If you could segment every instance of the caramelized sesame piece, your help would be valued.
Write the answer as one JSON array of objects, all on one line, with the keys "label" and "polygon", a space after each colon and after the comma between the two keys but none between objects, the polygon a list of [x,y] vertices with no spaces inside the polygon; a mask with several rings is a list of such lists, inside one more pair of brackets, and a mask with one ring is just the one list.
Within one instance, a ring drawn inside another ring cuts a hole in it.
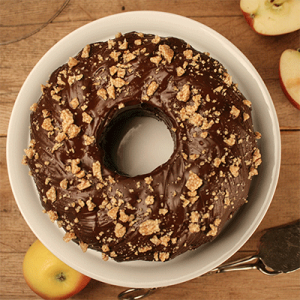
[{"label": "caramelized sesame piece", "polygon": [[68,65],[70,69],[78,64],[78,60],[73,57],[70,57],[68,63]]},{"label": "caramelized sesame piece", "polygon": [[187,102],[189,100],[190,94],[190,86],[187,84],[185,84],[182,88],[177,94],[176,98],[180,101]]},{"label": "caramelized sesame piece", "polygon": [[140,234],[145,235],[152,235],[150,234],[156,233],[160,231],[159,225],[159,221],[156,219],[157,220],[153,220],[149,219],[140,224],[139,231]]},{"label": "caramelized sesame piece", "polygon": [[167,45],[159,45],[159,50],[162,55],[167,61],[170,64],[172,60],[174,55],[174,51]]},{"label": "caramelized sesame piece", "polygon": [[86,45],[83,50],[81,56],[83,58],[88,58],[90,53],[90,45]]},{"label": "caramelized sesame piece", "polygon": [[158,88],[160,86],[154,81],[152,81],[148,87],[147,90],[147,94],[148,96],[152,96]]},{"label": "caramelized sesame piece", "polygon": [[189,173],[189,177],[187,183],[186,181],[186,186],[189,190],[193,192],[194,191],[195,191],[201,186],[203,182],[202,179],[199,178],[198,175],[197,175],[191,171]]},{"label": "caramelized sesame piece", "polygon": [[51,202],[57,201],[56,200],[56,190],[54,186],[52,186],[46,193],[47,199],[51,200]]},{"label": "caramelized sesame piece", "polygon": [[117,223],[115,227],[115,228],[114,232],[116,237],[118,238],[122,238],[125,234],[126,232],[126,228],[122,225],[123,224]]}]

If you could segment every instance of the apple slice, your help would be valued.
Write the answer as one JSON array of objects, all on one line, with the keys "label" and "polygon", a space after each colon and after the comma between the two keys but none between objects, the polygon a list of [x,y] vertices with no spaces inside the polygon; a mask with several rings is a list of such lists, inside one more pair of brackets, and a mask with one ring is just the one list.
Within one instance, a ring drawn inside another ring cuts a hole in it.
[{"label": "apple slice", "polygon": [[243,13],[246,20],[252,29],[258,33],[264,35],[272,36],[284,34],[295,31],[300,29],[300,0],[240,0],[240,7]]},{"label": "apple slice", "polygon": [[300,49],[296,50],[292,49],[286,49],[282,54],[280,58],[279,65],[279,73],[280,81],[282,89],[286,96],[289,100],[296,108],[300,110]]}]

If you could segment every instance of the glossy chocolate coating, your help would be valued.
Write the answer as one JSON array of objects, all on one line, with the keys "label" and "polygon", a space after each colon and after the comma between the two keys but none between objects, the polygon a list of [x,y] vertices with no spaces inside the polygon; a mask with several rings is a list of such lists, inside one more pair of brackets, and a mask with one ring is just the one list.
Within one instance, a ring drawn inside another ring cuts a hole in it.
[{"label": "glossy chocolate coating", "polygon": [[[223,66],[207,54],[201,53],[177,38],[158,38],[153,35],[131,32],[117,37],[112,41],[96,43],[88,46],[70,61],[53,72],[37,105],[31,115],[31,143],[27,160],[40,195],[42,204],[52,220],[56,220],[67,231],[66,240],[70,237],[84,248],[88,247],[105,253],[104,258],[111,257],[117,261],[142,260],[167,260],[212,240],[217,236],[226,222],[238,208],[246,202],[252,176],[256,174],[258,163],[256,140],[251,118],[251,105],[232,82]],[[114,164],[110,152],[114,143],[114,135],[126,120],[137,115],[145,115],[154,117],[165,122],[173,136],[175,149],[169,160],[148,174],[130,177],[120,173]],[[101,168],[101,174],[93,171],[93,165]],[[70,128],[74,125],[75,134],[71,133]],[[155,81],[154,90],[148,87]],[[69,121],[65,118],[64,113],[68,113]]]}]

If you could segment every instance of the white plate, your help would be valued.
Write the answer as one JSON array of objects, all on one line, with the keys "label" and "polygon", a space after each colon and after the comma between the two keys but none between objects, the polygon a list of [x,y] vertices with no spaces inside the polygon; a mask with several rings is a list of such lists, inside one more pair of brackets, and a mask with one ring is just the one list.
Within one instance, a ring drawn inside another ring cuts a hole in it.
[{"label": "white plate", "polygon": [[[9,124],[7,146],[7,159],[9,176],[15,199],[24,218],[34,233],[50,251],[67,264],[90,277],[111,284],[127,287],[159,287],[171,285],[187,281],[205,273],[222,263],[236,252],[251,236],[263,218],[271,202],[278,181],[281,154],[280,133],[276,113],[268,91],[261,78],[250,62],[237,48],[221,35],[200,23],[187,18],[167,13],[143,11],[118,14],[103,18],[90,23],[78,29],[65,37],[49,50],[33,69],[26,80],[16,100]],[[256,130],[262,133],[260,144],[263,159],[263,163],[259,169],[259,174],[252,183],[249,199],[249,203],[238,212],[216,240],[194,251],[186,253],[168,262],[143,262],[143,261],[119,263],[112,261],[103,262],[100,252],[89,250],[85,253],[74,243],[65,243],[62,239],[64,232],[51,223],[47,215],[42,213],[42,209],[33,180],[28,174],[28,168],[21,165],[23,150],[28,147],[30,105],[38,100],[40,96],[40,84],[45,83],[50,73],[74,55],[87,44],[98,41],[105,41],[113,37],[117,32],[137,31],[181,38],[198,50],[210,52],[212,56],[224,64],[247,99],[251,100],[253,104],[253,119]]]}]

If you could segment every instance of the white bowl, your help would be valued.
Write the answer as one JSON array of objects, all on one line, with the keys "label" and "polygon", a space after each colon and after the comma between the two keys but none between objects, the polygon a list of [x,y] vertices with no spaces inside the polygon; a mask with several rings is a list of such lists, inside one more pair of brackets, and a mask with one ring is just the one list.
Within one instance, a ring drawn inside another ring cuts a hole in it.
[{"label": "white bowl", "polygon": [[[80,272],[97,280],[111,284],[127,287],[161,287],[180,283],[192,279],[209,271],[223,262],[231,256],[248,240],[262,220],[271,202],[276,187],[279,174],[281,154],[280,134],[278,122],[274,106],[267,89],[258,73],[245,56],[232,44],[225,38],[216,32],[202,24],[187,18],[167,13],[144,11],[138,11],[109,16],[90,23],[69,34],[50,49],[32,70],[21,89],[14,106],[9,125],[7,144],[7,160],[10,182],[16,201],[23,216],[30,228],[48,249],[64,262]],[[21,165],[23,150],[28,147],[29,137],[29,107],[40,98],[40,84],[45,83],[52,72],[83,48],[86,44],[98,41],[105,41],[113,37],[117,32],[137,31],[156,34],[162,36],[173,36],[183,39],[198,50],[210,52],[211,56],[223,63],[247,99],[251,100],[253,104],[253,121],[256,130],[262,133],[262,138],[259,145],[264,163],[259,167],[259,175],[253,180],[249,196],[249,203],[242,207],[217,238],[212,242],[167,262],[146,262],[142,261],[118,263],[111,260],[104,262],[101,258],[101,253],[91,250],[84,253],[74,242],[66,243],[62,239],[64,232],[55,225],[51,223],[47,215],[42,213],[42,207],[33,180],[28,174],[28,168]]]}]

